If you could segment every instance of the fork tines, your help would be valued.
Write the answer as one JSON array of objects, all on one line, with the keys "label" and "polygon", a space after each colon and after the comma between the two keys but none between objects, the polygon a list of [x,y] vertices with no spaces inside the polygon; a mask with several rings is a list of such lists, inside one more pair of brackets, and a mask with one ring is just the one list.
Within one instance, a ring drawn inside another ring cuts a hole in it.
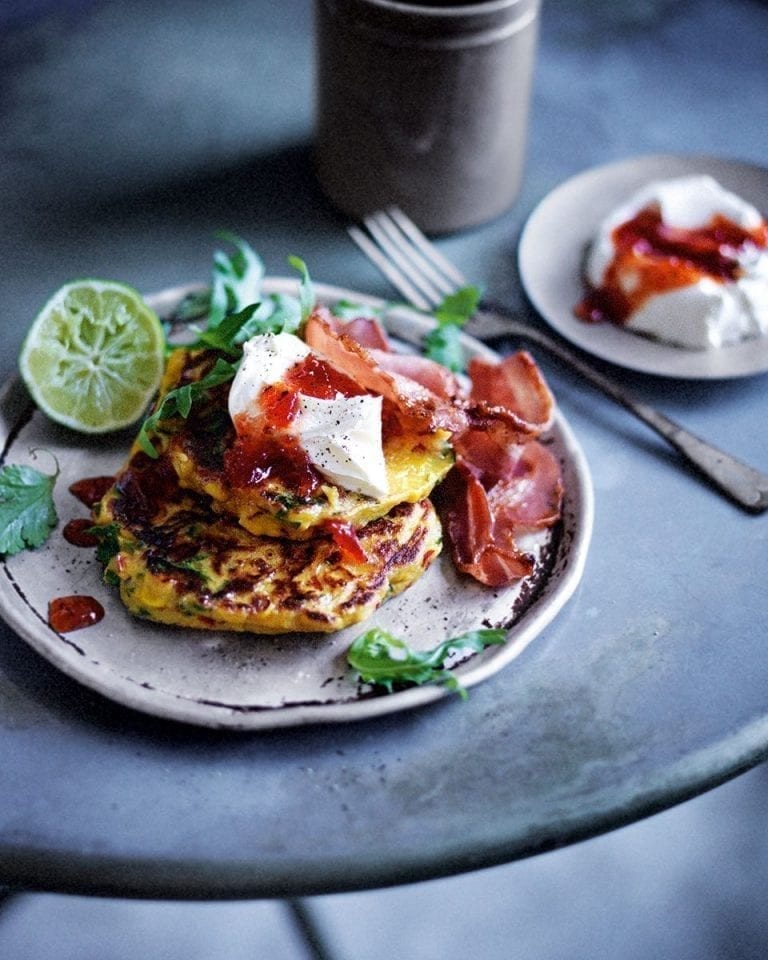
[{"label": "fork tines", "polygon": [[365,217],[363,223],[368,233],[354,225],[348,228],[349,235],[365,254],[412,304],[423,310],[429,310],[440,303],[446,295],[465,285],[466,281],[460,271],[444,257],[402,210],[391,206],[388,210],[377,211]]}]

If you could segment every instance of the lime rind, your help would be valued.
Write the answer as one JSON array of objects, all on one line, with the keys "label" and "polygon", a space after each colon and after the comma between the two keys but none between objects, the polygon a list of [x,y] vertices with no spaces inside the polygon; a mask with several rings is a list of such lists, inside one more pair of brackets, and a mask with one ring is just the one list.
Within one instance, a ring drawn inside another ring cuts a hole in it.
[{"label": "lime rind", "polygon": [[81,432],[100,433],[116,430],[136,422],[144,413],[160,382],[164,363],[165,339],[160,321],[134,288],[114,281],[82,280],[66,284],[55,293],[38,314],[24,341],[19,362],[21,375],[36,403],[53,420]]}]

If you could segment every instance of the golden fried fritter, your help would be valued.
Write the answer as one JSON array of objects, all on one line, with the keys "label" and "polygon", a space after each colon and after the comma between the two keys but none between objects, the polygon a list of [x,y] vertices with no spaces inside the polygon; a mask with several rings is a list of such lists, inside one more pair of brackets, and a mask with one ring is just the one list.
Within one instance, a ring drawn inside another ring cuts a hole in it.
[{"label": "golden fried fritter", "polygon": [[[449,432],[440,430],[416,436],[390,431],[385,434],[383,447],[389,487],[387,495],[377,498],[350,491],[329,481],[315,482],[310,491],[303,490],[300,466],[295,469],[285,460],[254,483],[236,479],[241,472],[231,459],[237,448],[235,431],[227,409],[228,383],[210,391],[196,401],[192,416],[187,419],[178,418],[164,424],[164,434],[159,437],[158,448],[166,454],[184,488],[210,496],[215,509],[235,516],[243,527],[255,534],[303,539],[313,536],[327,520],[342,519],[356,528],[387,514],[399,503],[417,503],[426,498],[449,471],[454,461]],[[171,356],[160,394],[182,384],[195,382],[209,370],[214,359],[211,351],[190,351],[179,349]]]},{"label": "golden fried fritter", "polygon": [[353,532],[351,550],[327,532],[299,541],[253,534],[243,528],[234,516],[214,512],[207,496],[180,488],[170,460],[164,455],[155,460],[136,450],[94,512],[95,523],[103,527],[102,545],[114,548],[106,567],[106,578],[118,581],[122,600],[131,613],[158,622],[194,628],[248,631],[269,634],[299,631],[331,632],[367,618],[385,599],[400,592],[420,577],[441,549],[441,528],[431,502],[404,503]]}]

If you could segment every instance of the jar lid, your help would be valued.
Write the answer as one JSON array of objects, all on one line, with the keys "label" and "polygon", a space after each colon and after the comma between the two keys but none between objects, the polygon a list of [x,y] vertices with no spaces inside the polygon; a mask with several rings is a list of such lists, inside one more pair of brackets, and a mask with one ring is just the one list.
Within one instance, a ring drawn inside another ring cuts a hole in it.
[{"label": "jar lid", "polygon": [[494,42],[520,31],[536,20],[541,0],[474,0],[443,0],[439,3],[421,2],[406,0],[318,0],[328,13],[342,20],[356,32],[373,34],[380,42],[392,46],[430,46],[447,48],[479,45]]}]

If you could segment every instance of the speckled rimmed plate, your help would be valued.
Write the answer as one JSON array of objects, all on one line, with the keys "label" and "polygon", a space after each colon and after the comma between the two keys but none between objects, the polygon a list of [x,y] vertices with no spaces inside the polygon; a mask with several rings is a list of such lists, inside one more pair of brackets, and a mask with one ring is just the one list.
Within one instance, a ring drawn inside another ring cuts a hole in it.
[{"label": "speckled rimmed plate", "polygon": [[603,218],[639,188],[650,181],[700,173],[708,174],[766,214],[768,210],[768,169],[755,165],[705,156],[651,155],[632,158],[587,170],[563,183],[544,198],[527,220],[519,243],[518,262],[521,279],[528,297],[542,317],[567,340],[596,356],[635,371],[687,379],[726,379],[753,375],[768,370],[768,336],[717,349],[688,350],[645,338],[608,323],[590,325],[577,319],[573,310],[584,294],[582,270],[586,250]]},{"label": "speckled rimmed plate", "polygon": [[[35,650],[68,675],[117,702],[152,715],[203,726],[255,730],[311,723],[351,721],[406,709],[453,694],[438,686],[414,687],[390,694],[376,692],[358,682],[346,663],[346,650],[365,626],[360,624],[331,635],[299,634],[271,637],[223,632],[194,631],[155,625],[129,616],[113,589],[104,584],[92,550],[71,546],[60,533],[65,522],[87,512],[67,488],[77,479],[114,473],[123,462],[133,434],[96,438],[81,437],[55,425],[31,408],[23,387],[15,380],[5,385],[2,397],[2,443],[7,463],[30,463],[50,473],[54,456],[62,469],[54,491],[60,524],[43,547],[4,559],[0,579],[0,614]],[[559,413],[546,441],[561,461],[566,491],[562,523],[525,544],[537,555],[537,568],[530,579],[504,590],[491,590],[457,575],[447,554],[440,557],[411,589],[384,604],[370,621],[424,649],[441,639],[484,625],[508,627],[508,640],[453,666],[462,683],[469,688],[509,664],[555,616],[574,591],[582,575],[592,527],[592,487],[585,459],[567,423]],[[101,623],[66,634],[57,633],[46,623],[49,600],[71,594],[94,595],[107,610]],[[393,336],[416,343],[429,322],[407,309],[390,310],[386,323]],[[347,290],[316,284],[317,299],[329,303],[344,299],[382,308],[382,301]],[[188,288],[175,288],[147,298],[161,314],[168,314]],[[297,292],[294,280],[272,279],[265,283],[265,292]],[[485,346],[467,338],[464,345],[470,355],[494,356]]]}]

